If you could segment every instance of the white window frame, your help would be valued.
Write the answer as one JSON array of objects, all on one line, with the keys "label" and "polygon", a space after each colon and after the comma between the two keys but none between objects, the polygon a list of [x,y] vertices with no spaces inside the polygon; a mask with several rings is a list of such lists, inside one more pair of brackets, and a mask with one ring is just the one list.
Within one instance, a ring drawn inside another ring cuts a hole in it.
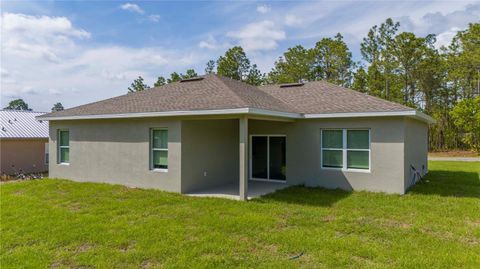
[{"label": "white window frame", "polygon": [[[149,160],[150,160],[149,163],[150,170],[156,172],[168,172],[169,162],[169,157],[167,157],[167,168],[154,168],[153,159],[153,155],[154,151],[166,151],[168,155],[168,144],[169,146],[168,139],[168,128],[162,128],[164,127],[160,128],[150,128],[150,136],[149,155],[150,155]],[[165,148],[154,148],[153,145],[153,131],[163,130],[167,131],[167,147]]]},{"label": "white window frame", "polygon": [[[253,134],[249,136],[249,179],[253,181],[275,182],[280,183],[285,183],[287,182],[287,178],[285,176],[285,180],[275,179],[271,179],[270,176],[270,137],[285,137],[285,144],[287,141],[287,136],[283,134]],[[266,137],[267,139],[267,178],[254,178],[252,175],[252,170],[253,166],[252,161],[253,156],[251,155],[253,154],[252,147],[252,141],[253,137]],[[285,158],[287,158],[287,154],[285,151]]]},{"label": "white window frame", "polygon": [[[61,157],[61,149],[70,149],[70,137],[70,133],[69,129],[59,129],[57,132],[57,163],[61,165],[69,165],[70,163],[70,150],[69,151],[69,158],[68,162],[62,162]],[[61,132],[68,132],[69,136],[69,142],[68,146],[62,146],[61,143]]]},{"label": "white window frame", "polygon": [[[349,172],[359,172],[370,173],[372,165],[371,160],[371,130],[368,128],[325,128],[320,130],[320,165],[321,169],[326,170],[333,170]],[[368,149],[347,149],[347,132],[351,130],[351,131],[358,130],[368,131],[368,139],[369,137],[368,145],[369,145]],[[368,152],[369,158],[369,169],[347,168],[347,151],[361,151]],[[323,148],[323,130],[333,130],[342,131],[342,148]],[[323,167],[323,150],[333,150],[342,151],[342,163],[343,163],[342,167]]]}]

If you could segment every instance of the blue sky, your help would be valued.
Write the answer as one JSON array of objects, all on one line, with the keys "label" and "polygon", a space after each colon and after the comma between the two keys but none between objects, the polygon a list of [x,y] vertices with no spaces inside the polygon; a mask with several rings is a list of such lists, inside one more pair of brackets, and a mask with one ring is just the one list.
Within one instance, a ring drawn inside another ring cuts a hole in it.
[{"label": "blue sky", "polygon": [[480,22],[480,2],[476,1],[307,1],[283,2],[247,1],[212,2],[200,1],[42,1],[1,1],[1,45],[2,49],[1,70],[1,103],[2,107],[15,98],[23,98],[36,111],[49,111],[54,102],[62,102],[67,108],[123,94],[133,79],[141,75],[146,79],[147,84],[152,85],[158,75],[168,76],[173,71],[183,72],[188,68],[193,68],[201,74],[208,59],[215,59],[233,45],[243,45],[249,58],[264,72],[268,72],[277,58],[288,48],[298,44],[311,48],[321,38],[332,37],[338,32],[342,33],[351,50],[356,61],[360,61],[359,46],[368,29],[390,17],[401,22],[401,31],[411,31],[418,35],[434,34],[438,36],[438,46],[448,43],[455,32],[466,28],[469,22]]}]

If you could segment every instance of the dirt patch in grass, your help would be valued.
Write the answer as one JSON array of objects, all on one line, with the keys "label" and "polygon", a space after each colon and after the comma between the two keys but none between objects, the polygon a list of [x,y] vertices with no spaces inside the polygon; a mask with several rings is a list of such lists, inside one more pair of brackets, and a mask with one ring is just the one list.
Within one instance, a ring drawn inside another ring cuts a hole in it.
[{"label": "dirt patch in grass", "polygon": [[471,245],[476,245],[480,244],[480,241],[478,239],[474,238],[465,238],[464,242]]},{"label": "dirt patch in grass", "polygon": [[285,214],[285,216],[279,219],[279,220],[276,225],[276,228],[279,230],[283,230],[281,231],[291,228],[291,225],[287,222],[289,222],[289,218],[293,215],[291,214]]},{"label": "dirt patch in grass", "polygon": [[63,268],[80,269],[90,269],[95,268],[91,266],[81,265],[75,265],[70,263],[70,262],[61,260],[63,261],[53,261],[55,262],[51,263],[50,268]]},{"label": "dirt patch in grass", "polygon": [[373,221],[373,219],[369,217],[361,217],[357,219],[357,224],[361,226],[367,225],[372,223]]},{"label": "dirt patch in grass", "polygon": [[83,207],[82,206],[79,202],[76,202],[69,204],[67,207],[69,211],[76,212],[80,211]]},{"label": "dirt patch in grass", "polygon": [[397,220],[389,219],[384,219],[386,220],[381,220],[380,225],[385,226],[383,227],[394,228],[398,228],[407,229],[412,227],[412,225],[408,223],[402,222]]},{"label": "dirt patch in grass", "polygon": [[439,231],[428,228],[423,228],[422,231],[423,233],[448,241],[455,241],[468,244],[469,245],[476,245],[480,244],[480,240],[476,238],[473,234],[469,234],[468,236],[462,235],[457,235],[451,232],[447,231]]},{"label": "dirt patch in grass", "polygon": [[375,263],[370,259],[366,257],[356,256],[355,255],[351,257],[351,259],[357,262],[363,264],[368,266],[366,267],[371,267],[375,265]]},{"label": "dirt patch in grass", "polygon": [[336,220],[336,216],[334,215],[329,215],[322,217],[322,221],[325,222],[331,222]]},{"label": "dirt patch in grass", "polygon": [[16,196],[23,196],[25,194],[25,190],[23,189],[19,189],[21,190],[18,190],[12,193]]},{"label": "dirt patch in grass", "polygon": [[61,196],[66,196],[70,194],[71,193],[63,189],[59,189],[57,193]]},{"label": "dirt patch in grass", "polygon": [[480,228],[480,219],[475,220],[471,220],[467,219],[466,222],[467,224],[472,226],[476,228]]},{"label": "dirt patch in grass", "polygon": [[126,252],[134,248],[135,248],[136,244],[136,241],[132,240],[131,239],[128,243],[124,244],[122,244],[119,248],[120,252]]},{"label": "dirt patch in grass", "polygon": [[354,232],[352,231],[335,231],[336,238],[337,237],[339,238],[348,236]]},{"label": "dirt patch in grass", "polygon": [[278,247],[275,245],[271,244],[267,244],[263,246],[263,248],[265,251],[265,252],[273,254],[277,254],[278,252]]},{"label": "dirt patch in grass", "polygon": [[145,269],[152,268],[152,263],[149,261],[145,261],[140,265],[140,269]]},{"label": "dirt patch in grass", "polygon": [[84,244],[82,244],[77,247],[75,251],[77,253],[81,253],[86,252],[92,249],[93,247],[93,245],[86,243]]}]

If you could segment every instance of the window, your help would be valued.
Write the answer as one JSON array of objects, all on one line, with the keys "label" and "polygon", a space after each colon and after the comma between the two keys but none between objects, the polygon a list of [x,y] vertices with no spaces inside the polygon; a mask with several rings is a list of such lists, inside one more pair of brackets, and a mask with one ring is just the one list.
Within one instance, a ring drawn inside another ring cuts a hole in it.
[{"label": "window", "polygon": [[164,129],[151,129],[151,143],[150,141],[151,148],[150,156],[151,162],[151,169],[155,170],[166,171],[168,168],[168,130]]},{"label": "window", "polygon": [[369,130],[346,130],[347,136],[347,169],[360,169],[369,170],[370,148],[370,137]]},{"label": "window", "polygon": [[322,153],[323,167],[338,168],[343,168],[343,130],[322,130]]},{"label": "window", "polygon": [[321,164],[322,168],[329,168],[347,170],[359,170],[370,171],[370,130],[366,129],[326,129],[321,131]]},{"label": "window", "polygon": [[59,130],[58,133],[58,163],[63,164],[69,164],[69,131],[67,130]]}]

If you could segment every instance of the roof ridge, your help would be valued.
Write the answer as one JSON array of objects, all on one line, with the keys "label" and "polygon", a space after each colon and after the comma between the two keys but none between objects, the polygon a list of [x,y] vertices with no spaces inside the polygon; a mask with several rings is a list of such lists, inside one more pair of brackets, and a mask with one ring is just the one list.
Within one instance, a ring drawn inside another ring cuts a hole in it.
[{"label": "roof ridge", "polygon": [[292,113],[294,111],[296,113],[303,113],[301,112],[294,108],[289,104],[285,102],[271,94],[267,92],[260,89],[259,86],[263,86],[264,85],[255,86],[255,88],[259,91],[264,93],[274,99],[286,106],[287,108],[291,109]]},{"label": "roof ridge", "polygon": [[[245,107],[249,107],[248,102],[247,102],[235,91],[230,88],[231,87],[227,85],[223,79],[228,78],[217,74],[208,74],[204,76],[210,75],[222,83],[229,91],[233,93],[236,98],[242,102]],[[244,82],[236,80],[235,81],[235,82],[239,82],[243,84]],[[233,81],[233,79],[229,78],[228,79]],[[251,85],[245,83],[246,85],[251,86]]]},{"label": "roof ridge", "polygon": [[286,107],[292,111],[290,112],[295,112],[297,113],[298,111],[292,107],[287,103],[274,96],[271,94],[260,89],[259,86],[249,84],[243,81],[238,80],[216,74],[207,74],[213,76],[220,80],[223,84],[233,92],[240,100],[246,104],[246,107],[249,107],[249,104],[236,92],[231,90],[229,86],[225,84],[226,83],[222,80],[224,79],[228,80],[234,83],[238,83],[250,88],[255,91],[257,91],[268,96]]}]

